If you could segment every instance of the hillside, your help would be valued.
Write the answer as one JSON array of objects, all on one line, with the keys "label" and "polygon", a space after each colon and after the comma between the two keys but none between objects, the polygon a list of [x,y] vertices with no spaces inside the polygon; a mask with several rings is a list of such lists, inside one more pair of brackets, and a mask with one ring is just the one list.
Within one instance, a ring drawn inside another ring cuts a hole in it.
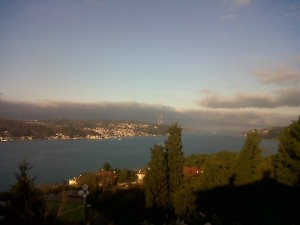
[{"label": "hillside", "polygon": [[0,141],[24,140],[63,139],[98,139],[115,138],[135,136],[148,136],[165,135],[167,132],[167,125],[158,125],[145,122],[133,121],[98,120],[70,120],[66,119],[50,120],[32,120],[28,121],[24,120],[12,120],[0,119]]},{"label": "hillside", "polygon": [[[284,127],[268,127],[270,128],[265,128],[259,129],[257,130],[262,138],[263,139],[279,139],[280,133],[283,131]],[[243,134],[244,135],[246,135],[248,133],[252,131],[252,130],[248,131],[244,131]]]}]

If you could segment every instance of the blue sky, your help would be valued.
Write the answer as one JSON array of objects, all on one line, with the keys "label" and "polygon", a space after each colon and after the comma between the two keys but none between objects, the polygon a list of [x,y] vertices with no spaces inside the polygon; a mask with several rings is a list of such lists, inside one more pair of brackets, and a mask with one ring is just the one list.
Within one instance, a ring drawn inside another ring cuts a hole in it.
[{"label": "blue sky", "polygon": [[[300,43],[300,1],[284,0],[168,0],[162,1],[128,0],[62,0],[58,1],[20,0],[0,0],[0,101],[2,105],[0,112],[4,118],[17,112],[29,118],[24,107],[57,110],[55,116],[85,118],[112,115],[117,119],[125,116],[114,113],[126,108],[128,115],[124,119],[154,120],[161,112],[168,122],[178,122],[188,126],[211,128],[250,127],[285,125],[298,117],[300,110]],[[84,116],[80,113],[72,115],[62,109],[67,106],[87,111],[97,108],[100,113],[107,110],[107,114],[96,113]],[[31,118],[39,115],[31,113]]]}]

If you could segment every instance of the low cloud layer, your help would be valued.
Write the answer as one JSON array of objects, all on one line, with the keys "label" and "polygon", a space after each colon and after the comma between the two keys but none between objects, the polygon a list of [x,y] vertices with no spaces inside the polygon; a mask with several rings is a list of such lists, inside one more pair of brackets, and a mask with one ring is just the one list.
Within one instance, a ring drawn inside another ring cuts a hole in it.
[{"label": "low cloud layer", "polygon": [[150,105],[133,102],[113,103],[109,102],[97,103],[83,103],[61,102],[46,102],[38,104],[30,103],[20,103],[5,101],[0,101],[0,117],[4,118],[19,119],[56,119],[60,118],[79,119],[105,119],[128,120],[135,120],[156,123],[158,115],[162,114],[164,118],[164,122],[167,124],[178,122],[184,127],[197,128],[204,130],[237,130],[239,131],[247,129],[258,128],[269,126],[284,126],[289,124],[291,120],[297,119],[297,115],[293,116],[286,116],[275,114],[264,114],[252,112],[225,112],[218,110],[196,110],[178,111],[174,108],[162,105]]},{"label": "low cloud layer", "polygon": [[254,75],[255,75],[259,78],[262,83],[269,84],[273,84],[271,83],[282,85],[295,85],[300,83],[300,71],[292,70],[286,67],[278,67],[280,68],[276,68],[268,70],[258,70],[254,71]]},{"label": "low cloud layer", "polygon": [[229,97],[225,97],[214,93],[209,93],[203,98],[197,102],[199,105],[210,108],[228,108],[232,109],[249,108],[267,108],[290,107],[300,107],[300,89],[296,88],[290,88],[288,89],[283,89],[276,91],[271,94],[254,94],[238,93],[233,96]]},{"label": "low cloud layer", "polygon": [[219,109],[230,109],[253,108],[257,108],[266,109],[284,107],[300,107],[300,80],[299,59],[297,58],[293,65],[287,66],[276,66],[257,70],[253,71],[253,75],[258,78],[257,82],[261,85],[271,86],[274,90],[271,92],[266,93],[262,91],[260,93],[257,89],[255,93],[242,92],[238,93],[231,96],[225,96],[217,94],[212,90],[203,90],[204,97],[197,101],[197,104],[208,108]]}]

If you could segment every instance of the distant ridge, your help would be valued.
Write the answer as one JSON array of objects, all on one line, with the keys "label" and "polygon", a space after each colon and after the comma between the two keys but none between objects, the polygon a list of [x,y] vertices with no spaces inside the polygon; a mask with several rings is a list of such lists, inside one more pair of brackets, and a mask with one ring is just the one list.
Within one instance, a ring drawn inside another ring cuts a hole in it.
[{"label": "distant ridge", "polygon": [[[264,139],[279,139],[279,137],[281,133],[284,129],[284,127],[266,127],[268,128],[257,129],[258,132],[260,136]],[[251,132],[254,130],[250,130],[242,132],[243,135],[247,135],[246,134]]]},{"label": "distant ridge", "polygon": [[167,125],[161,124],[159,125],[152,123],[137,121],[113,120],[72,120],[68,119],[46,120],[13,120],[0,118],[0,141],[27,140],[35,140],[80,139],[98,139],[115,138],[137,136],[154,136],[165,135],[167,132]]}]

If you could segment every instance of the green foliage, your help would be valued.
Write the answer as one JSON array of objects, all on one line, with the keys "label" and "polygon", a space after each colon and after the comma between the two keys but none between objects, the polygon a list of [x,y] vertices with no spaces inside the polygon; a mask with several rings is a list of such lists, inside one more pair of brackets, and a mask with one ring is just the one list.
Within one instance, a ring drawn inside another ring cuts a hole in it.
[{"label": "green foliage", "polygon": [[267,178],[270,178],[274,179],[275,175],[274,169],[275,155],[272,155],[262,158],[258,167],[257,175],[257,179],[259,180]]},{"label": "green foliage", "polygon": [[93,196],[98,191],[100,187],[99,188],[99,183],[100,181],[98,176],[94,173],[86,173],[82,175],[81,175],[78,180],[78,184],[80,187],[85,184],[89,185],[88,186],[89,192],[90,192],[89,196]]},{"label": "green foliage", "polygon": [[193,154],[191,155],[186,158],[185,157],[185,161],[184,165],[187,166],[197,167],[202,168],[204,165],[206,161],[211,155],[210,153],[210,155],[204,154]]},{"label": "green foliage", "polygon": [[250,184],[239,186],[226,186],[214,188],[209,190],[201,191],[197,193],[197,206],[199,211],[205,213],[205,217],[203,222],[193,223],[196,224],[204,224],[208,221],[213,225],[217,224],[221,225],[225,224],[256,225],[283,225],[300,224],[299,212],[300,210],[300,189],[281,184],[270,178],[268,178]]},{"label": "green foliage", "polygon": [[149,169],[147,172],[144,183],[145,189],[146,198],[146,202],[148,207],[153,206],[169,210],[176,207],[173,205],[178,203],[178,201],[174,202],[175,194],[182,188],[183,182],[183,173],[184,157],[182,149],[181,131],[182,131],[178,124],[173,124],[168,130],[168,137],[165,142],[165,146],[159,145],[155,145],[151,150],[151,159],[148,165]]},{"label": "green foliage", "polygon": [[258,167],[262,159],[261,155],[262,151],[260,147],[261,139],[261,138],[259,134],[256,129],[255,131],[248,133],[240,154],[240,156],[237,162],[237,184],[245,184],[253,182],[257,180],[257,177]]},{"label": "green foliage", "polygon": [[178,217],[188,220],[196,215],[196,204],[195,206],[196,200],[196,196],[193,190],[193,189],[189,183],[187,183],[179,189],[177,191],[174,195],[173,198],[175,213]]},{"label": "green foliage", "polygon": [[234,183],[236,174],[236,162],[239,156],[239,153],[232,152],[224,150],[213,154],[205,155],[207,154],[194,154],[190,156],[185,159],[185,166],[192,166],[200,168],[204,172],[193,178],[190,181],[193,187],[197,190],[204,190],[220,186],[228,185],[228,184],[232,185]]},{"label": "green foliage", "polygon": [[112,170],[112,168],[109,162],[105,162],[102,167],[102,168],[104,171],[108,171]]},{"label": "green foliage", "polygon": [[60,219],[64,222],[64,224],[68,222],[79,222],[84,221],[85,217],[85,209],[82,203],[73,203],[65,202],[65,203],[58,201],[48,201],[47,203],[53,214],[56,214],[61,211]]},{"label": "green foliage", "polygon": [[12,211],[15,213],[16,217],[22,220],[22,223],[36,224],[40,224],[44,222],[51,217],[47,211],[47,207],[44,201],[42,192],[35,186],[34,182],[35,178],[30,178],[28,173],[32,167],[29,162],[24,159],[19,165],[19,173],[16,173],[15,175],[17,182],[10,188],[9,193],[9,205]]},{"label": "green foliage", "polygon": [[293,121],[289,126],[285,128],[280,137],[280,142],[277,156],[276,161],[275,169],[277,180],[282,183],[293,186],[300,186],[300,116],[298,121]]},{"label": "green foliage", "polygon": [[55,134],[53,130],[49,127],[41,123],[33,123],[21,121],[0,119],[0,136],[5,137],[12,137],[19,138],[27,136],[31,136],[35,139],[44,139]]},{"label": "green foliage", "polygon": [[201,168],[204,171],[202,175],[202,183],[201,188],[204,189],[208,189],[213,188],[218,186],[233,185],[236,174],[235,167],[239,154],[227,151],[221,151],[217,153],[209,155],[206,159]]},{"label": "green foliage", "polygon": [[118,172],[118,182],[121,183],[125,183],[129,184],[135,181],[136,181],[136,173],[133,171],[129,170],[125,168],[119,171]]},{"label": "green foliage", "polygon": [[151,151],[151,159],[148,165],[148,170],[146,175],[144,179],[144,183],[146,199],[146,203],[148,207],[156,206],[159,207],[167,207],[169,203],[168,185],[167,176],[166,171],[167,173],[166,161],[164,149],[163,145],[154,145],[154,147],[150,149]]},{"label": "green foliage", "polygon": [[[101,220],[97,223],[97,221],[93,224],[104,224],[125,225],[129,225],[142,224],[140,223],[143,219],[144,213],[145,198],[143,190],[140,188],[131,188],[123,190],[117,190],[113,191],[109,190],[105,191],[98,196],[97,201],[93,207],[101,212]],[[112,221],[111,223],[102,221],[105,219],[108,221]]]},{"label": "green foliage", "polygon": [[171,197],[180,188],[183,183],[183,174],[184,156],[182,148],[183,148],[182,143],[182,128],[176,123],[171,126],[168,131],[168,137],[166,141],[165,142],[165,147],[167,162],[167,173],[168,177],[169,189]]}]

